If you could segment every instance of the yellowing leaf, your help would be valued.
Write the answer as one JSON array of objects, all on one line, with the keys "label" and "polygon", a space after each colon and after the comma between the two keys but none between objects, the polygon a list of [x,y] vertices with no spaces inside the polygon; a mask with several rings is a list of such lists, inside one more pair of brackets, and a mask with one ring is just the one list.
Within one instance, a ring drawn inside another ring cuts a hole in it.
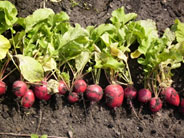
[{"label": "yellowing leaf", "polygon": [[142,54],[137,50],[135,50],[135,51],[131,53],[131,57],[132,59],[137,58]]},{"label": "yellowing leaf", "polygon": [[6,55],[8,51],[11,46],[9,40],[2,35],[0,35],[0,60],[6,57]]}]

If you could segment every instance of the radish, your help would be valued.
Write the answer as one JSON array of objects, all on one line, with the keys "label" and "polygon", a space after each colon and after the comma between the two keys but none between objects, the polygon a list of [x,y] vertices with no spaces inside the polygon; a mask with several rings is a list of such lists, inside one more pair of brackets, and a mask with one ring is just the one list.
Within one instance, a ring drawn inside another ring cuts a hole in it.
[{"label": "radish", "polygon": [[125,97],[126,98],[130,100],[135,99],[137,95],[137,91],[134,87],[130,86],[127,87],[127,89],[126,87],[124,91]]},{"label": "radish", "polygon": [[86,90],[86,96],[92,103],[97,102],[101,100],[103,95],[103,91],[101,87],[99,85],[95,84],[93,85],[89,85]]},{"label": "radish", "polygon": [[28,88],[27,89],[27,84],[25,82],[21,81],[17,80],[19,81],[16,81],[14,82],[12,87],[14,88],[12,90],[17,97],[21,97],[24,96],[24,95],[26,92]]},{"label": "radish", "polygon": [[152,112],[158,112],[162,107],[162,102],[159,97],[154,97],[153,99],[152,97],[149,103],[149,107]]},{"label": "radish", "polygon": [[67,91],[67,87],[64,81],[60,81],[59,84],[58,88],[59,92],[59,94],[64,95]]},{"label": "radish", "polygon": [[121,106],[123,102],[124,96],[124,91],[121,85],[115,84],[110,84],[112,85],[108,85],[105,89],[105,95],[106,103],[109,107],[114,108]]},{"label": "radish", "polygon": [[142,103],[148,103],[146,102],[150,101],[152,94],[150,91],[150,90],[144,88],[138,91],[138,101]]},{"label": "radish", "polygon": [[5,94],[6,90],[6,86],[5,82],[1,81],[0,82],[0,95],[1,95]]},{"label": "radish", "polygon": [[83,80],[76,80],[74,83],[74,89],[76,93],[84,93],[86,91],[87,85],[85,81]]},{"label": "radish", "polygon": [[22,98],[21,103],[22,106],[26,108],[28,108],[32,106],[35,100],[35,98],[34,94],[32,90],[28,89]]},{"label": "radish", "polygon": [[47,82],[45,81],[40,82],[43,83],[41,85],[37,85],[34,87],[34,91],[37,98],[41,100],[46,100],[46,101],[50,99],[51,97],[51,96],[48,92],[47,86]]},{"label": "radish", "polygon": [[79,97],[77,93],[75,92],[71,92],[73,93],[69,93],[68,98],[67,98],[70,103],[74,103],[78,101],[79,99]]},{"label": "radish", "polygon": [[182,99],[180,105],[180,112],[184,114],[184,99]]},{"label": "radish", "polygon": [[170,104],[175,106],[179,106],[180,100],[180,98],[178,94],[175,89],[171,87],[168,87],[164,89],[161,93],[164,97],[166,101]]}]

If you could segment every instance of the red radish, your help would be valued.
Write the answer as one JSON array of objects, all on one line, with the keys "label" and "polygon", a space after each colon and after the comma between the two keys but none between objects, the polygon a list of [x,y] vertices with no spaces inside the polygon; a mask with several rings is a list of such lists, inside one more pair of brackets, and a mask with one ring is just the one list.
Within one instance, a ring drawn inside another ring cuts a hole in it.
[{"label": "red radish", "polygon": [[180,112],[184,114],[184,99],[182,99],[180,105]]},{"label": "red radish", "polygon": [[0,81],[0,95],[1,95],[5,94],[6,90],[6,84],[2,81]]},{"label": "red radish", "polygon": [[175,89],[171,87],[168,87],[164,89],[161,94],[163,95],[166,101],[170,104],[175,106],[179,106],[180,101],[180,97],[179,96]]},{"label": "red radish", "polygon": [[142,88],[144,89],[139,90],[138,93],[138,101],[142,103],[148,103],[146,102],[150,101],[152,94],[148,89]]},{"label": "red radish", "polygon": [[86,91],[87,85],[85,81],[83,80],[76,80],[74,83],[74,88],[76,93],[84,93]]},{"label": "red radish", "polygon": [[97,102],[101,100],[103,95],[103,91],[101,87],[99,85],[95,84],[93,85],[89,85],[86,90],[86,96],[93,104],[93,102]]},{"label": "red radish", "polygon": [[130,99],[130,100],[135,99],[137,94],[137,90],[133,87],[131,86],[127,86],[129,87],[125,88],[124,92],[125,96],[125,98]]},{"label": "red radish", "polygon": [[19,81],[16,81],[14,82],[12,87],[14,88],[12,90],[17,97],[21,97],[24,96],[24,95],[26,92],[28,88],[27,89],[27,84],[25,82],[21,81],[17,80]]},{"label": "red radish", "polygon": [[34,91],[37,98],[41,100],[46,100],[46,101],[50,99],[51,97],[51,96],[48,92],[47,86],[47,82],[45,81],[40,82],[43,83],[41,85],[37,85],[34,87]]},{"label": "red radish", "polygon": [[79,99],[79,97],[77,93],[75,92],[71,92],[73,93],[69,93],[68,98],[67,98],[70,103],[74,103],[78,101]]},{"label": "red radish", "polygon": [[67,92],[67,88],[65,82],[64,81],[60,81],[59,84],[58,88],[59,92],[59,94],[63,95]]},{"label": "red radish", "polygon": [[35,98],[34,94],[32,90],[28,89],[22,98],[21,103],[22,106],[26,108],[28,108],[32,106],[35,100]]},{"label": "red radish", "polygon": [[153,99],[152,97],[149,103],[150,110],[153,112],[158,112],[162,107],[162,102],[159,97],[154,97]]},{"label": "red radish", "polygon": [[122,87],[123,86],[121,86],[117,84],[110,84],[112,85],[108,85],[105,89],[105,93],[106,103],[109,107],[114,108],[121,106],[123,102],[124,96],[124,91]]}]

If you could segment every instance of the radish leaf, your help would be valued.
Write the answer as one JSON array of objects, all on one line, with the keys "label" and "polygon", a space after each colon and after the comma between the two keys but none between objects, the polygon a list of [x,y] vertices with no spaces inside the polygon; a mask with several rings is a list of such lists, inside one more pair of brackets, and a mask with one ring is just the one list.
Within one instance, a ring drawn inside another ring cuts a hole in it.
[{"label": "radish leaf", "polygon": [[0,35],[0,60],[6,57],[6,55],[11,46],[9,40],[2,35]]},{"label": "radish leaf", "polygon": [[17,10],[16,8],[11,2],[7,1],[0,1],[0,34],[1,34],[5,31],[13,27],[13,23],[14,25],[17,20]]},{"label": "radish leaf", "polygon": [[19,61],[19,67],[21,71],[21,73],[26,80],[30,82],[38,82],[42,80],[43,80],[44,76],[44,73],[42,65],[36,60],[34,58],[27,56],[19,55],[15,55],[15,57],[17,57]]},{"label": "radish leaf", "polygon": [[176,36],[177,42],[183,42],[184,40],[184,23],[181,23],[178,19],[176,20],[175,21],[175,25],[173,25],[173,27],[175,30],[174,29]]},{"label": "radish leaf", "polygon": [[83,71],[83,69],[88,62],[89,62],[90,58],[90,53],[87,51],[83,51],[85,52],[81,52],[81,54],[77,57],[75,59],[75,66],[77,70],[77,72],[80,72],[82,69]]},{"label": "radish leaf", "polygon": [[31,138],[38,138],[40,137],[36,134],[31,134]]}]

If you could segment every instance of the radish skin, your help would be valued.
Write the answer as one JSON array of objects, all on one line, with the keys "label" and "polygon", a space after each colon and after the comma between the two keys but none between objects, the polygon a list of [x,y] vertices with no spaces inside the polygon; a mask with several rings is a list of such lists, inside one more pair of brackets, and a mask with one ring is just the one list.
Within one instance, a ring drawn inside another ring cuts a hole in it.
[{"label": "radish skin", "polygon": [[92,103],[97,102],[101,100],[103,95],[103,91],[101,87],[99,85],[95,84],[93,85],[89,85],[86,90],[86,95],[87,99],[91,101]]},{"label": "radish skin", "polygon": [[22,106],[26,108],[28,108],[32,106],[34,104],[35,98],[34,94],[32,90],[28,89],[27,91],[22,98],[21,103]]},{"label": "radish skin", "polygon": [[66,94],[67,90],[67,87],[64,81],[60,81],[59,84],[58,88],[59,92],[59,94],[63,95]]},{"label": "radish skin", "polygon": [[70,104],[71,103],[77,103],[75,102],[79,101],[79,97],[77,93],[75,92],[71,92],[73,93],[69,93],[68,98],[67,98]]},{"label": "radish skin", "polygon": [[121,86],[117,84],[110,84],[112,85],[108,85],[105,89],[105,97],[107,106],[111,107],[112,108],[120,107],[122,105],[124,98],[124,91],[122,87],[123,86]]},{"label": "radish skin", "polygon": [[74,83],[74,89],[76,93],[84,93],[86,91],[87,87],[87,85],[85,81],[83,80],[76,80]]},{"label": "radish skin", "polygon": [[45,81],[40,82],[43,84],[41,85],[37,85],[34,87],[34,91],[36,96],[38,99],[47,101],[48,100],[52,97],[51,96],[49,93],[48,95],[47,82]]},{"label": "radish skin", "polygon": [[179,106],[180,102],[180,98],[177,92],[174,88],[170,87],[168,87],[164,89],[161,93],[164,97],[166,101],[170,104],[175,106]]},{"label": "radish skin", "polygon": [[27,85],[25,82],[17,80],[17,81],[14,82],[12,87],[14,88],[12,90],[17,97],[21,97],[24,96],[24,95],[27,91],[28,90]]},{"label": "radish skin", "polygon": [[143,88],[144,89],[140,89],[138,92],[138,101],[142,103],[148,103],[146,102],[150,101],[152,93],[147,89]]},{"label": "radish skin", "polygon": [[149,106],[150,110],[154,113],[160,111],[160,110],[162,107],[162,102],[159,97],[154,97],[153,99],[152,97],[149,103]]},{"label": "radish skin", "polygon": [[5,94],[7,86],[6,88],[6,86],[5,82],[1,81],[0,82],[0,95],[1,95]]},{"label": "radish skin", "polygon": [[125,94],[125,98],[130,99],[130,100],[135,99],[137,95],[137,91],[134,87],[130,86],[129,85],[126,89],[125,87],[124,94]]}]

